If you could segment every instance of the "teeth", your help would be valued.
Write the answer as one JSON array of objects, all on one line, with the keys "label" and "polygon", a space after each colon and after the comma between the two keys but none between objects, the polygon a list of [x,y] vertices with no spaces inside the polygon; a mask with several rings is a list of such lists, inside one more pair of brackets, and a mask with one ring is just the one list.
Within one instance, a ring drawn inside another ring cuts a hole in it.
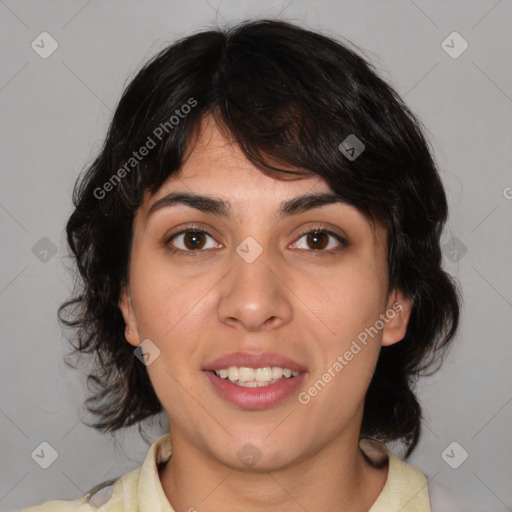
[{"label": "teeth", "polygon": [[215,370],[215,374],[219,377],[224,379],[228,379],[232,382],[236,383],[241,386],[248,387],[259,387],[268,385],[276,382],[283,378],[288,378],[298,376],[300,372],[291,370],[287,368],[266,366],[255,369],[247,367],[238,367],[233,366],[223,369]]},{"label": "teeth", "polygon": [[280,367],[272,367],[272,378],[274,379],[278,379],[282,378],[283,374],[283,369]]},{"label": "teeth", "polygon": [[255,374],[255,370],[251,368],[244,367],[240,367],[238,370],[238,380],[242,382],[247,382],[254,381]]},{"label": "teeth", "polygon": [[270,367],[262,367],[264,368],[260,368],[256,369],[255,374],[255,380],[259,382],[268,382],[273,379],[272,378],[272,368]]},{"label": "teeth", "polygon": [[231,381],[237,381],[239,378],[239,373],[238,368],[233,366],[228,368],[228,379]]},{"label": "teeth", "polygon": [[264,387],[275,383],[279,381],[274,381],[266,382],[256,382],[258,381],[242,382],[238,381],[235,383],[239,386],[244,387],[252,387],[250,388],[257,387]]}]

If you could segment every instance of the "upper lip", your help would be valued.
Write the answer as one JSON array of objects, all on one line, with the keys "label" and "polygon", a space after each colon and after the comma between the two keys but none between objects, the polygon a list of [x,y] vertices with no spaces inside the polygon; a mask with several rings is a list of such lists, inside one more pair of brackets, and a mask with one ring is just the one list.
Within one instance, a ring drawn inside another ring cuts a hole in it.
[{"label": "upper lip", "polygon": [[306,367],[284,356],[274,353],[261,353],[239,352],[234,352],[227,354],[221,355],[207,364],[203,369],[206,371],[211,371],[228,368],[231,366],[242,367],[246,367],[255,369],[267,366],[273,366],[287,368],[293,371],[306,371]]}]

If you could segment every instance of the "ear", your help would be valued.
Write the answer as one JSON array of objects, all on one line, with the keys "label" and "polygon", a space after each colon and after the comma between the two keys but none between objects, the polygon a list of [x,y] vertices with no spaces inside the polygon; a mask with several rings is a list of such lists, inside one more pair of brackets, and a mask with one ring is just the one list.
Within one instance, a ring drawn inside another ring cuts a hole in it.
[{"label": "ear", "polygon": [[129,290],[129,286],[124,285],[121,290],[120,299],[118,304],[125,322],[125,337],[128,342],[134,346],[140,345],[140,338],[138,332],[135,316],[132,303],[131,295]]},{"label": "ear", "polygon": [[386,312],[385,314],[387,321],[384,328],[382,340],[382,346],[388,346],[397,343],[405,337],[406,332],[412,308],[412,301],[404,292],[398,289],[394,289],[390,294],[388,299]]}]

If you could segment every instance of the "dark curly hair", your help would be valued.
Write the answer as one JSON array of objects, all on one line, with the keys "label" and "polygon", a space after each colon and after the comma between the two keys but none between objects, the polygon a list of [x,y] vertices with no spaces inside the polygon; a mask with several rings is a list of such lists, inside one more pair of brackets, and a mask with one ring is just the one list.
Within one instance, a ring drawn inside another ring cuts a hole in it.
[{"label": "dark curly hair", "polygon": [[[417,444],[421,429],[422,410],[413,390],[418,376],[438,368],[449,342],[454,338],[459,319],[460,297],[456,283],[443,270],[439,239],[448,214],[445,192],[421,124],[388,84],[379,78],[373,66],[346,43],[280,20],[246,21],[228,28],[202,31],[166,47],[140,70],[122,94],[100,154],[76,183],[73,196],[74,210],[66,225],[67,237],[78,271],[74,295],[59,308],[59,321],[75,330],[72,354],[95,354],[95,368],[87,378],[91,394],[84,404],[99,420],[90,426],[110,433],[140,422],[164,410],[151,385],[145,366],[134,356],[133,348],[124,338],[124,321],[119,308],[120,291],[127,282],[134,213],[141,204],[144,192],[155,193],[172,174],[179,172],[185,153],[193,144],[204,116],[210,115],[230,134],[250,161],[268,175],[280,180],[319,175],[335,192],[369,218],[383,223],[388,233],[389,290],[399,288],[412,299],[413,306],[405,338],[392,346],[382,347],[374,375],[366,395],[361,434],[384,441],[403,441],[409,455]],[[355,159],[340,150],[340,143],[353,133],[364,145],[364,152]]]}]

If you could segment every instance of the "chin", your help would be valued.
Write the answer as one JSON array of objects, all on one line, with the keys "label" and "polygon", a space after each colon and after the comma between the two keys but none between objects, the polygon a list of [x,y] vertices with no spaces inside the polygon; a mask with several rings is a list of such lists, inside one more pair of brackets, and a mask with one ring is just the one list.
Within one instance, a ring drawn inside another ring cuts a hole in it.
[{"label": "chin", "polygon": [[[224,452],[215,454],[215,448],[211,454],[222,464],[236,471],[258,473],[267,473],[281,470],[296,463],[297,458],[302,455],[303,446],[297,446],[296,451],[289,444],[285,439],[275,439],[270,443],[265,438],[268,433],[259,438],[259,441],[255,440],[253,436],[252,441],[246,438],[234,442],[216,445],[216,449],[219,446],[224,446]],[[283,446],[286,446],[286,451],[283,451]]]}]

